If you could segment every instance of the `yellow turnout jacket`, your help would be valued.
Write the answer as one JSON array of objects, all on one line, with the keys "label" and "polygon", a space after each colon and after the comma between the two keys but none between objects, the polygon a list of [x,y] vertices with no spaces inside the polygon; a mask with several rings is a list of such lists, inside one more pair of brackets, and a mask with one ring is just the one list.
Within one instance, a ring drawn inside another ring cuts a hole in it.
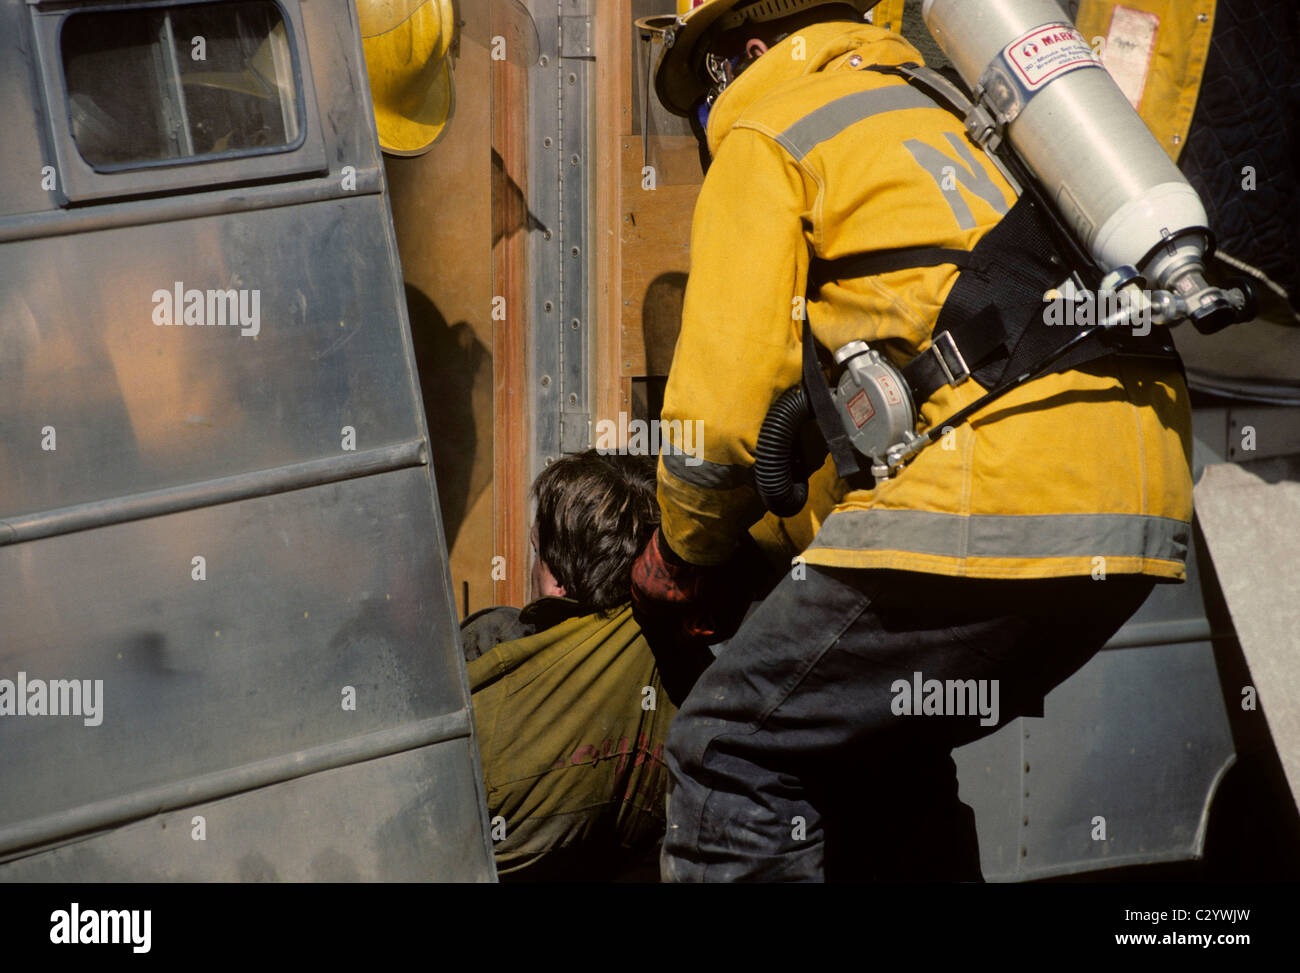
[{"label": "yellow turnout jacket", "polygon": [[[706,129],[714,158],[695,208],[683,325],[666,391],[664,422],[703,420],[694,456],[663,455],[659,468],[659,496],[666,539],[677,553],[696,564],[720,564],[763,512],[752,483],[755,442],[770,404],[801,378],[800,313],[811,255],[831,259],[866,250],[927,245],[971,249],[1014,203],[1014,194],[992,163],[964,135],[961,122],[900,79],[860,68],[922,60],[903,38],[875,26],[816,24],[786,39],[755,62],[716,101]],[[997,401],[915,458],[898,476],[869,489],[849,490],[828,465],[813,479],[811,504],[800,516],[782,522],[770,516],[754,530],[760,540],[824,566],[895,569],[984,578],[1034,578],[1114,572],[1183,580],[1191,514],[1190,417],[1187,390],[1177,369],[1164,362],[1112,356],[1080,369],[1040,377]],[[958,270],[950,264],[828,284],[808,309],[813,334],[829,350],[856,338],[874,342],[899,366],[928,348],[933,326]],[[986,392],[973,379],[935,394],[922,408],[922,431]]]}]

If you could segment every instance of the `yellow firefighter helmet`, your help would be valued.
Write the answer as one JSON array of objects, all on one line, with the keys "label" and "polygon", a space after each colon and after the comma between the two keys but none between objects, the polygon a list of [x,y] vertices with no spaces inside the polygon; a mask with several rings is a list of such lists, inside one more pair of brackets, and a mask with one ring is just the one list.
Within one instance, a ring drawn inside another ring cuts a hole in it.
[{"label": "yellow firefighter helmet", "polygon": [[424,154],[444,132],[453,112],[454,97],[451,65],[447,56],[455,27],[452,0],[357,0],[358,15],[380,145],[385,152],[403,157]]},{"label": "yellow firefighter helmet", "polygon": [[716,82],[711,78],[706,59],[712,40],[720,33],[738,29],[747,23],[758,23],[782,18],[821,6],[850,6],[863,15],[880,0],[677,0],[677,14],[643,18],[636,23],[641,29],[663,33],[665,49],[656,73],[655,86],[660,100],[670,112],[687,116],[696,104],[707,95]]}]

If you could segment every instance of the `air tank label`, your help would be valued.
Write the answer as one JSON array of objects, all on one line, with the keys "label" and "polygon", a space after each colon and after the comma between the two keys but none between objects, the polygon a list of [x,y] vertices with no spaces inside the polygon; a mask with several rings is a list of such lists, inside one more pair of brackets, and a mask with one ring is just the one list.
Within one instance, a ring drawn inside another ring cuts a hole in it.
[{"label": "air tank label", "polygon": [[1003,56],[1015,76],[1028,92],[1034,92],[1064,73],[1083,67],[1102,67],[1102,62],[1080,32],[1067,23],[1055,23],[1042,26],[1019,37],[1004,49]]}]

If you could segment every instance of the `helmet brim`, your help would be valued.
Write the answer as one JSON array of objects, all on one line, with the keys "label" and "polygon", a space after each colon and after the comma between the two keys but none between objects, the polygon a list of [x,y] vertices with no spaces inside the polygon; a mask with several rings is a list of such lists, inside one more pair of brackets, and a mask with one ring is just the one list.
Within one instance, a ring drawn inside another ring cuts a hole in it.
[{"label": "helmet brim", "polygon": [[[681,116],[688,116],[699,102],[707,96],[710,86],[704,77],[701,65],[703,54],[697,48],[721,17],[747,1],[745,0],[715,0],[675,19],[676,27],[654,28],[664,33],[666,46],[655,74],[655,88],[660,101],[668,111]],[[881,0],[825,0],[856,7],[864,14]]]},{"label": "helmet brim", "polygon": [[673,18],[675,26],[670,26],[665,33],[665,49],[655,74],[656,92],[661,102],[668,111],[681,116],[688,116],[695,105],[707,95],[709,88],[699,69],[697,48],[701,39],[708,33],[717,20],[743,2],[743,0],[715,0],[682,17]]}]

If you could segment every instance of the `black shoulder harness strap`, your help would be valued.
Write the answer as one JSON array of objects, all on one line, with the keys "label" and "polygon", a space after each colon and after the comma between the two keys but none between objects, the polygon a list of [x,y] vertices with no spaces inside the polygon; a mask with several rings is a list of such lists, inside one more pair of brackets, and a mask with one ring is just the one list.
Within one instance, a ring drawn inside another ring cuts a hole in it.
[{"label": "black shoulder harness strap", "polygon": [[803,381],[810,405],[841,479],[848,479],[860,472],[856,451],[840,420],[820,365],[807,314],[806,303],[802,324],[802,367]]}]

